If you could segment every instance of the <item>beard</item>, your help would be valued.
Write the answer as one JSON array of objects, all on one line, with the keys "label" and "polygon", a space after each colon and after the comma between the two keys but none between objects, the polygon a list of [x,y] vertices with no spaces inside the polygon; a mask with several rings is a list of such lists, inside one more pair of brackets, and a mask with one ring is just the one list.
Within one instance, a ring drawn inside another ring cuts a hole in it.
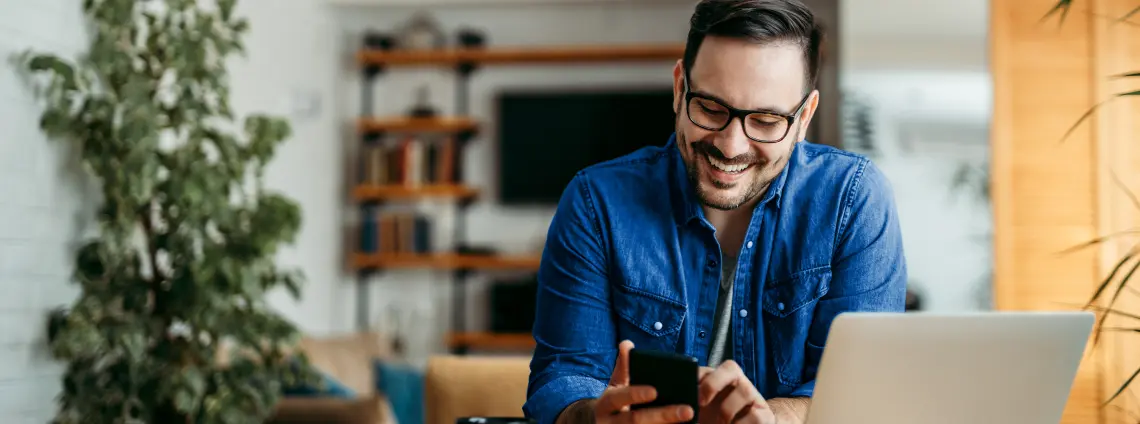
[{"label": "beard", "polygon": [[[787,155],[771,160],[766,160],[751,152],[732,158],[725,157],[721,151],[708,141],[698,140],[690,143],[679,127],[677,131],[678,148],[687,150],[688,154],[685,160],[689,181],[702,205],[719,210],[734,210],[764,194],[786,161]],[[748,178],[736,182],[726,183],[713,178],[703,178],[700,161],[708,161],[707,157],[732,165],[750,165]],[[727,192],[742,185],[744,189],[734,193]]]}]

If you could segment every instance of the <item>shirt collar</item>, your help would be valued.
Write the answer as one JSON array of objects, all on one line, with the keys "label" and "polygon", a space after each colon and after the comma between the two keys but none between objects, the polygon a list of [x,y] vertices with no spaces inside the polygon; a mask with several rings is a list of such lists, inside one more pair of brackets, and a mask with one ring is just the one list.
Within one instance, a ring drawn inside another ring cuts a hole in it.
[{"label": "shirt collar", "polygon": [[[691,223],[694,219],[704,219],[703,210],[696,195],[695,190],[689,179],[687,167],[680,153],[676,134],[674,133],[666,144],[666,148],[671,158],[671,169],[674,191],[673,202],[674,212],[681,223],[686,224]],[[779,208],[781,204],[782,192],[786,184],[788,170],[792,163],[796,162],[796,157],[800,152],[799,143],[796,143],[784,168],[772,182],[761,201],[757,205],[756,210],[760,210],[765,205],[771,203],[774,207]]]}]

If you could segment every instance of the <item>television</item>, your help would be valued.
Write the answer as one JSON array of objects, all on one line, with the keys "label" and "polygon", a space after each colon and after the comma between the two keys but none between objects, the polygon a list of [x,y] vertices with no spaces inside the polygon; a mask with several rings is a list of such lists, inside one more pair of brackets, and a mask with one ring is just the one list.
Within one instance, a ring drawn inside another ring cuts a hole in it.
[{"label": "television", "polygon": [[556,205],[566,186],[577,172],[591,165],[625,155],[643,147],[664,145],[675,128],[672,87],[639,88],[514,90],[500,93],[497,99],[498,155],[499,161],[498,190],[500,203],[507,205]]}]

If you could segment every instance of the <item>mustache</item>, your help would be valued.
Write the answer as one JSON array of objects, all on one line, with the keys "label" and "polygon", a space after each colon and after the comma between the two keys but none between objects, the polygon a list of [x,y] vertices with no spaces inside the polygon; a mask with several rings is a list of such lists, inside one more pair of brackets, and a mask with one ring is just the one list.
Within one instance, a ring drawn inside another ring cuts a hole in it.
[{"label": "mustache", "polygon": [[704,154],[725,163],[729,165],[748,165],[760,162],[759,157],[753,152],[744,153],[731,158],[726,157],[716,146],[711,143],[704,141],[695,141],[689,144],[693,152]]}]

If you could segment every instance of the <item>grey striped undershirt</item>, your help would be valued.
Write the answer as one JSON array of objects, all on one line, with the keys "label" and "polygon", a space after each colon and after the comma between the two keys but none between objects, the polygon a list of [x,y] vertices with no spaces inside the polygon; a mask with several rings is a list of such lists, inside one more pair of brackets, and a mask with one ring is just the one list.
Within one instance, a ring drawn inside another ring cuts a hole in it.
[{"label": "grey striped undershirt", "polygon": [[732,301],[734,286],[734,278],[738,259],[724,254],[722,264],[721,283],[714,318],[714,325],[708,359],[708,366],[714,368],[720,365],[725,360],[733,359],[733,346],[731,334],[732,308]]}]

